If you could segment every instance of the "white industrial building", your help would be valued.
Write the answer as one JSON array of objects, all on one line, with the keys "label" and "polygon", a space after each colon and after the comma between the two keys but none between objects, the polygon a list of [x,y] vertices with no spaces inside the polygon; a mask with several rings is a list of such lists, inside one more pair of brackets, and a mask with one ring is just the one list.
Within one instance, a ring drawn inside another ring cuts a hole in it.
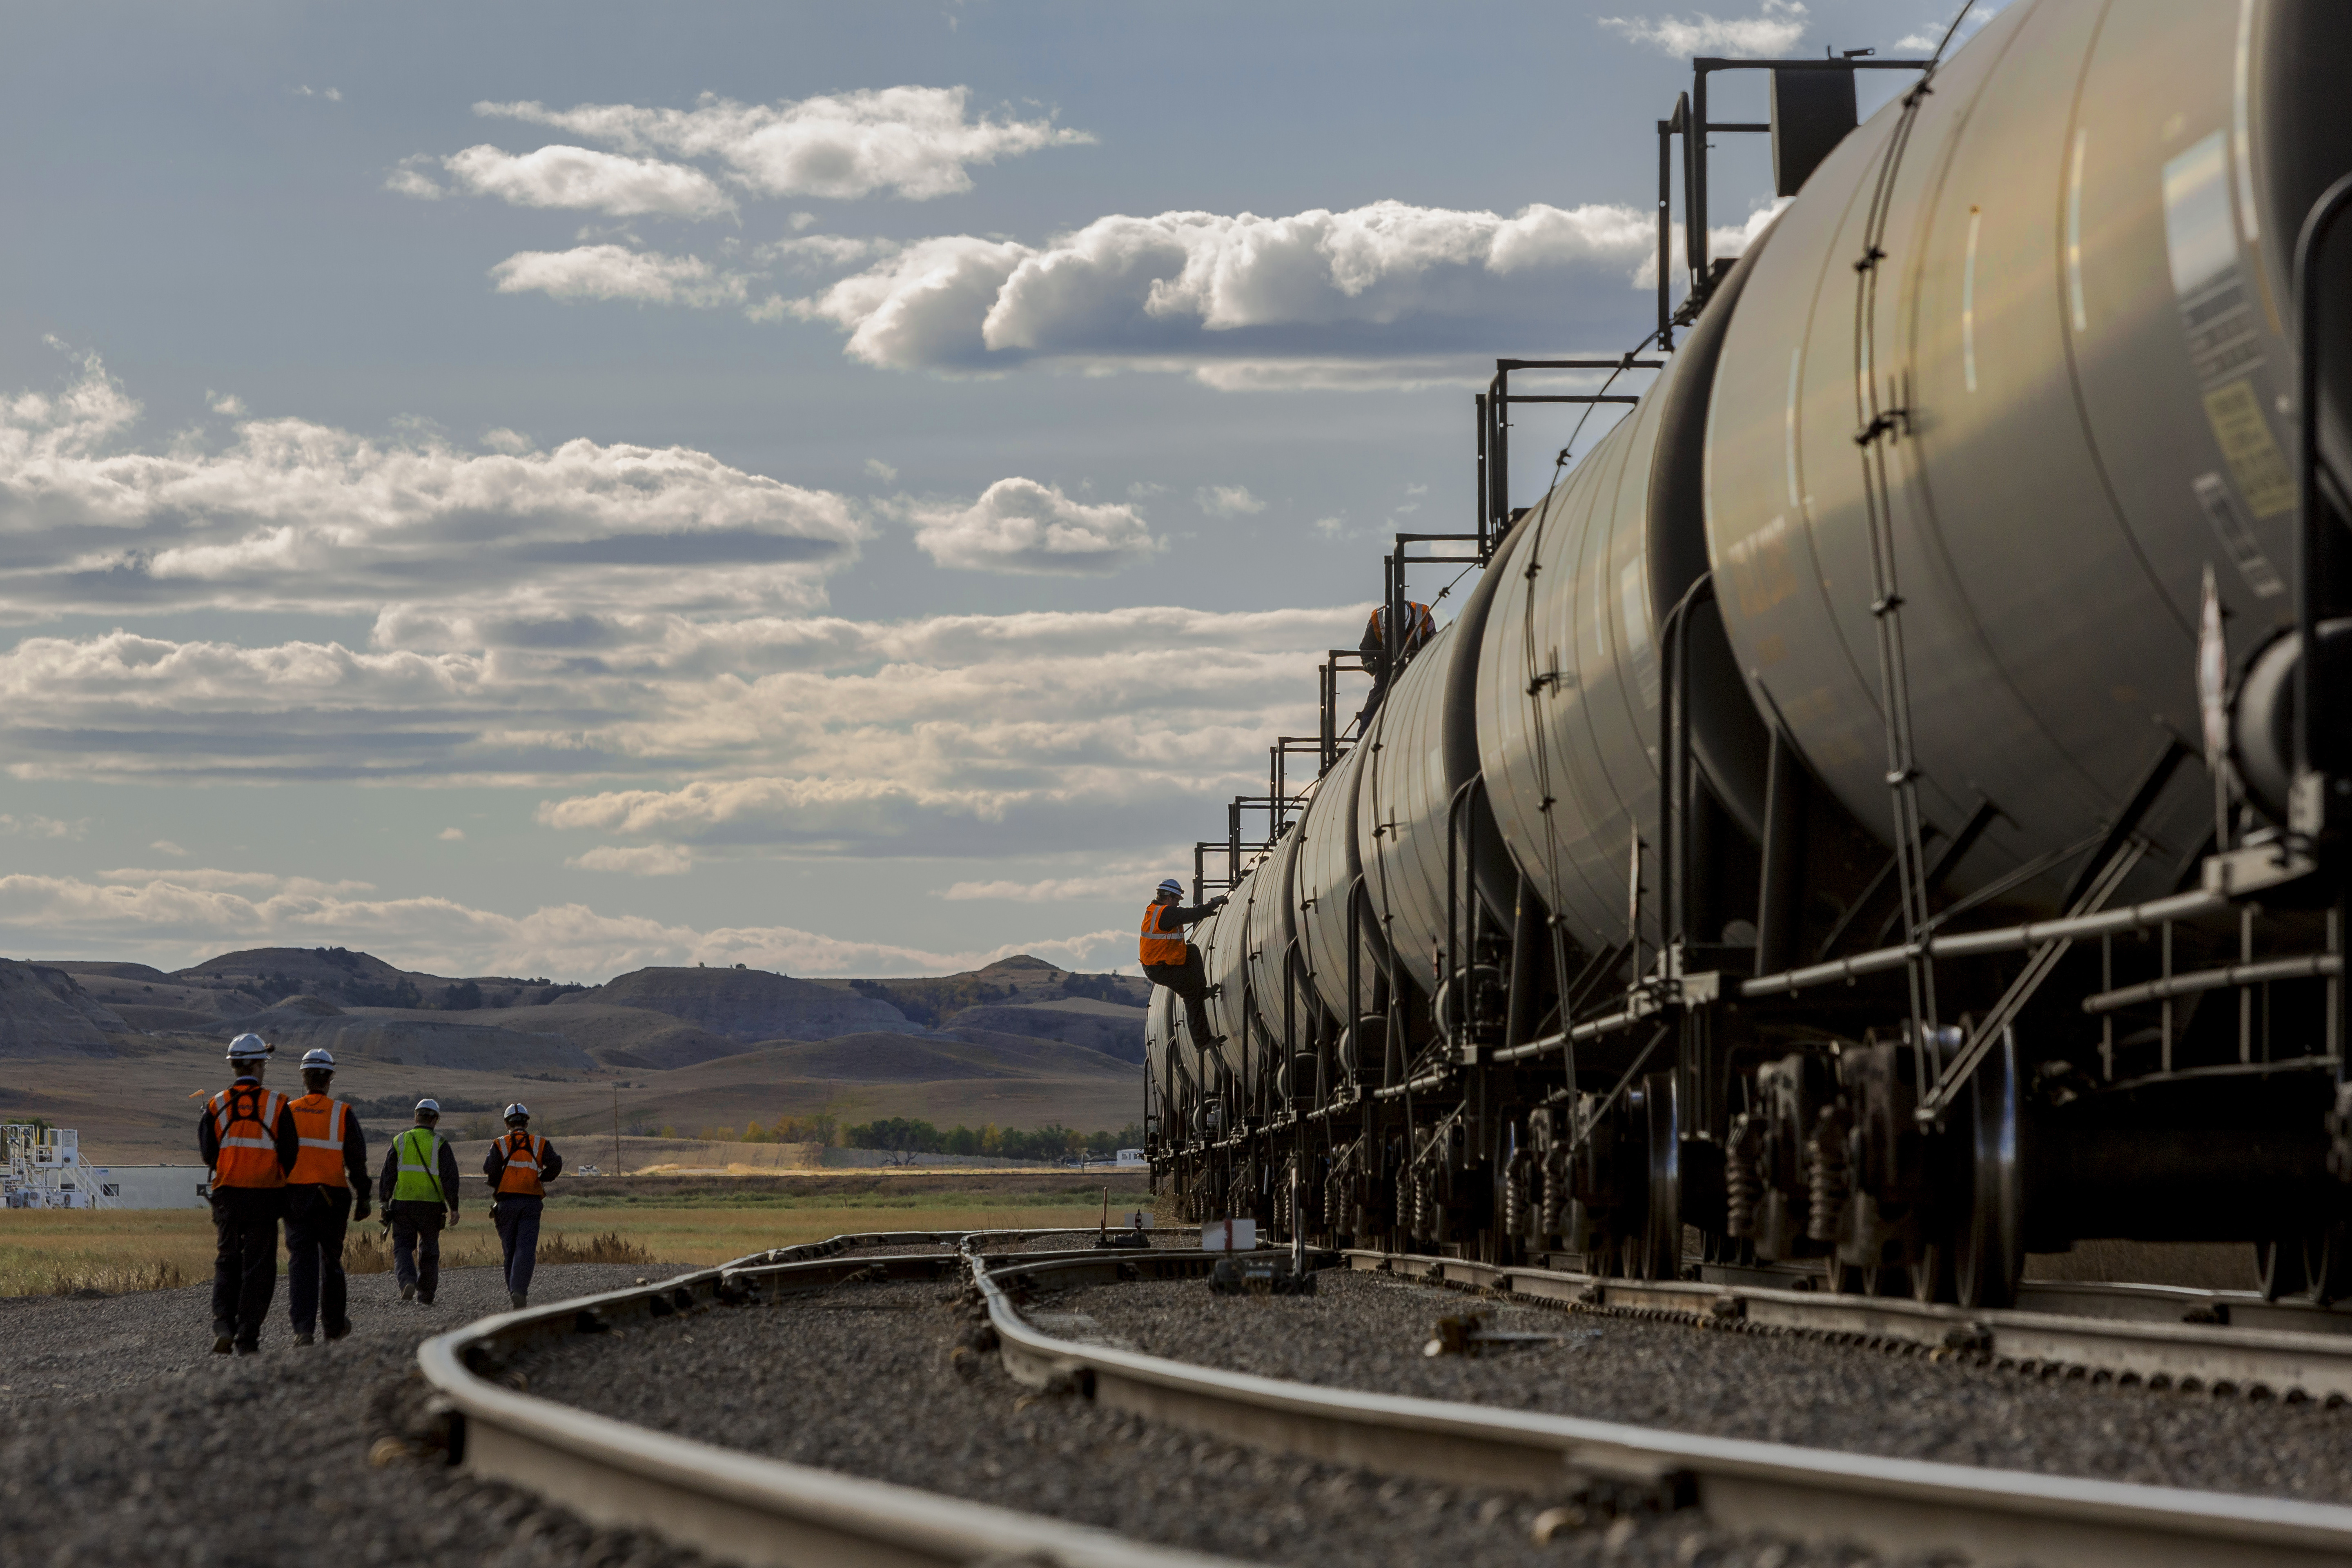
[{"label": "white industrial building", "polygon": [[206,1206],[207,1169],[194,1165],[93,1166],[82,1163],[76,1130],[9,1123],[0,1130],[0,1138],[5,1138],[5,1165],[0,1168],[0,1205],[8,1209],[100,1208],[199,1208]]}]

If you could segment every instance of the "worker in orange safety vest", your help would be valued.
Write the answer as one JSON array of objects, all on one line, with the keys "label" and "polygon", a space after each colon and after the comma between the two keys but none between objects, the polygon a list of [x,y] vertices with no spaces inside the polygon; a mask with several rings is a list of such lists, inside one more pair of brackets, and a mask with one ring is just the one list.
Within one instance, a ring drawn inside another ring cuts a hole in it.
[{"label": "worker in orange safety vest", "polygon": [[289,1104],[299,1135],[296,1163],[288,1173],[286,1228],[290,1316],[296,1344],[314,1344],[314,1328],[321,1326],[329,1342],[349,1334],[346,1279],[341,1261],[348,1224],[369,1217],[368,1171],[364,1136],[357,1113],[330,1093],[336,1064],[331,1051],[316,1047],[303,1056],[299,1068],[307,1093]]},{"label": "worker in orange safety vest", "polygon": [[1176,879],[1164,879],[1142,916],[1139,952],[1144,976],[1168,988],[1183,1000],[1194,1049],[1207,1049],[1214,1037],[1204,1009],[1208,985],[1201,955],[1187,940],[1182,927],[1208,918],[1227,902],[1223,895],[1197,907],[1180,906],[1182,886]]},{"label": "worker in orange safety vest", "polygon": [[298,1161],[299,1135],[286,1096],[265,1087],[261,1078],[272,1048],[255,1034],[243,1032],[232,1041],[226,1057],[238,1074],[231,1085],[207,1099],[198,1124],[198,1151],[211,1172],[208,1196],[216,1232],[216,1252],[212,1300],[215,1352],[255,1353],[276,1288],[278,1223],[284,1215],[287,1175]]},{"label": "worker in orange safety vest", "polygon": [[530,1113],[525,1104],[509,1103],[502,1113],[509,1132],[492,1143],[483,1171],[494,1194],[490,1215],[500,1239],[510,1305],[517,1310],[527,1306],[529,1289],[533,1275],[545,1186],[562,1173],[562,1160],[550,1142],[529,1131]]},{"label": "worker in orange safety vest", "polygon": [[1407,600],[1399,623],[1399,644],[1392,661],[1389,646],[1390,606],[1384,603],[1371,613],[1359,649],[1367,670],[1373,676],[1373,685],[1357,719],[1360,734],[1369,725],[1372,716],[1377,713],[1397,670],[1435,635],[1436,628],[1431,605]]}]

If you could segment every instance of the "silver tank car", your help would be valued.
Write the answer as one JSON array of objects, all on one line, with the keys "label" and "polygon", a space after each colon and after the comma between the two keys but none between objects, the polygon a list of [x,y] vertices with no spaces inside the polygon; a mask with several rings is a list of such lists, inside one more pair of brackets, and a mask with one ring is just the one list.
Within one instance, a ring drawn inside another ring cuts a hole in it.
[{"label": "silver tank car", "polygon": [[[1669,1278],[1717,1268],[1823,1272],[1831,1288],[2004,1306],[2026,1255],[2096,1238],[2253,1242],[2264,1293],[2352,1300],[2352,1088],[2339,1069],[2352,1029],[2352,506],[2321,477],[2305,516],[2305,419],[2327,466],[2352,476],[2352,220],[2299,280],[2293,251],[2314,205],[2352,169],[2352,5],[2319,0],[2015,0],[1920,85],[1834,143],[1736,264],[1706,271],[1683,338],[1638,405],[1531,509],[1504,515],[1481,412],[1481,579],[1458,617],[1396,671],[1370,723],[1201,934],[1226,1050],[1203,1063],[1164,991],[1150,1012],[1150,1081],[1171,1108],[1152,1160],[1193,1212],[1246,1209],[1328,1242]],[[1754,62],[1782,80],[1861,68],[1832,59]],[[1297,1170],[1300,1206],[1276,1212],[1272,1173]],[[2293,753],[2293,703],[2309,700],[2310,748]],[[2301,310],[2315,300],[2315,362],[2301,363]]]},{"label": "silver tank car", "polygon": [[[2171,748],[2201,749],[2193,672],[2202,574],[2212,566],[2238,657],[2292,620],[2294,360],[2284,329],[2287,253],[2315,190],[2309,169],[2344,166],[2347,118],[2297,75],[2298,10],[2245,4],[2022,4],[2005,10],[1937,76],[1895,169],[1874,311],[1859,314],[1856,268],[1895,115],[1881,114],[1835,149],[1779,222],[1728,323],[1705,447],[1707,542],[1728,637],[1758,698],[1858,822],[1892,831],[1867,452],[1856,440],[1877,412],[1891,419],[1881,538],[1890,544],[1924,816],[1948,844],[1985,804],[1998,815],[1948,879],[1960,892],[2099,835]],[[2211,785],[2187,767],[2142,826],[2155,846],[2122,898],[2167,889],[2212,826]],[[2071,868],[2053,868],[2012,895],[2038,911],[2056,903]],[[2338,403],[2326,426],[2331,446],[2346,441]]]}]

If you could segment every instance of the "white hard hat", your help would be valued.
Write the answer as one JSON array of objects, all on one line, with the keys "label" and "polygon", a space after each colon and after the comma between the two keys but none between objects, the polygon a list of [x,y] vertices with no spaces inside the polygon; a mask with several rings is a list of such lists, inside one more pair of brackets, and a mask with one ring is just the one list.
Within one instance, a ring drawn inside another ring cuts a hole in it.
[{"label": "white hard hat", "polygon": [[304,1071],[321,1070],[331,1073],[336,1068],[335,1059],[328,1049],[321,1047],[308,1050],[301,1058],[299,1066]]},{"label": "white hard hat", "polygon": [[430,1112],[436,1116],[441,1112],[437,1100],[428,1097],[419,1100],[415,1109],[417,1113]]},{"label": "white hard hat", "polygon": [[257,1061],[267,1059],[275,1050],[257,1034],[247,1032],[239,1035],[233,1039],[226,1052],[226,1059],[233,1061]]},{"label": "white hard hat", "polygon": [[513,1102],[506,1106],[502,1114],[502,1119],[510,1121],[520,1119],[528,1121],[530,1114],[527,1107],[520,1102]]}]

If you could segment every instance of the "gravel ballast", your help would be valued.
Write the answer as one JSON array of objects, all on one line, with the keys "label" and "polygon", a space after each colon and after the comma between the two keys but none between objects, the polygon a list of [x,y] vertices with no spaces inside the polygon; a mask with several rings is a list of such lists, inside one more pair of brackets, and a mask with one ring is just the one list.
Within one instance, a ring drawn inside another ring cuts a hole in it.
[{"label": "gravel ballast", "polygon": [[[288,1563],[494,1564],[500,1568],[605,1564],[687,1568],[704,1560],[631,1531],[603,1531],[504,1486],[477,1482],[434,1461],[371,1468],[368,1450],[385,1427],[373,1412],[379,1395],[404,1384],[421,1340],[509,1305],[496,1268],[444,1270],[434,1306],[401,1302],[390,1273],[351,1277],[351,1336],[299,1348],[287,1327],[283,1279],[258,1356],[213,1355],[208,1285],[98,1299],[0,1298],[0,1564],[63,1568],[122,1563],[252,1568]],[[542,1266],[532,1293],[542,1301],[606,1290],[677,1271],[665,1267]]]},{"label": "gravel ballast", "polygon": [[[1541,1513],[1569,1499],[1444,1487],[1267,1454],[1156,1425],[1067,1394],[1042,1394],[1012,1381],[995,1354],[969,1349],[976,1314],[959,1289],[940,1283],[857,1283],[768,1306],[721,1309],[546,1346],[516,1362],[534,1394],[698,1440],[1101,1527],[1139,1539],[1255,1562],[1306,1565],[1613,1563],[1798,1568],[1875,1562],[1860,1552],[1724,1537],[1690,1516],[1592,1517],[1538,1546],[1530,1531]],[[1042,1297],[1034,1310],[1040,1325],[1066,1334],[1094,1328],[1071,1317],[1076,1296]],[[1209,1310],[1205,1284],[1179,1287],[1196,1309]],[[1219,1301],[1217,1312],[1257,1305]]]},{"label": "gravel ballast", "polygon": [[[2340,1503],[2352,1502],[2352,1409],[2032,1377],[1959,1358],[1938,1362],[1795,1336],[1745,1333],[1513,1303],[1376,1274],[1326,1269],[1315,1297],[1213,1297],[1192,1282],[1146,1282],[1080,1289],[1054,1297],[1050,1310],[1088,1315],[1104,1334],[1151,1354],[1276,1378],[1558,1414],[1707,1435],[2000,1468]],[[1438,1319],[1477,1312],[1497,1331],[1569,1334],[1559,1343],[1470,1356],[1423,1354]]]}]

